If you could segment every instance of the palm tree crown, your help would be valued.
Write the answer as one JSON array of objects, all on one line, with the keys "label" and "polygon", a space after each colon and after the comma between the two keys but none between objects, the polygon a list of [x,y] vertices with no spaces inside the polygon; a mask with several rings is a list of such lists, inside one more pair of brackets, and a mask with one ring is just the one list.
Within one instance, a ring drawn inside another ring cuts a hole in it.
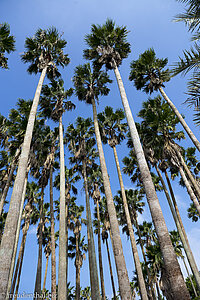
[{"label": "palm tree crown", "polygon": [[9,53],[15,50],[15,40],[14,36],[10,35],[10,28],[9,24],[6,23],[0,24],[0,67],[5,68],[3,69],[8,69],[8,63],[7,65],[8,57],[7,59],[4,55],[6,51],[9,55]]}]

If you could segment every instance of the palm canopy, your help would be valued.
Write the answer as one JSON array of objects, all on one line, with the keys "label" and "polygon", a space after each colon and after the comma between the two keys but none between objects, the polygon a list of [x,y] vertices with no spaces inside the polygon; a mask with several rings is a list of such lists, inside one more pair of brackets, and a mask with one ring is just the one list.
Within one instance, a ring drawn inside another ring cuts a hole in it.
[{"label": "palm canopy", "polygon": [[64,82],[62,79],[56,80],[58,81],[53,80],[51,81],[50,86],[46,85],[42,88],[42,95],[40,103],[40,108],[44,116],[58,122],[63,113],[67,110],[71,110],[75,108],[75,105],[70,101],[68,99],[72,94],[74,89],[70,88],[69,90],[65,90],[64,86]]},{"label": "palm canopy", "polygon": [[98,114],[99,124],[103,143],[107,143],[108,142],[111,147],[121,143],[121,141],[125,139],[125,134],[127,130],[128,125],[126,123],[122,123],[125,117],[125,115],[122,109],[118,109],[114,112],[112,107],[106,106],[103,112]]},{"label": "palm canopy", "polygon": [[134,84],[137,90],[142,90],[147,93],[151,93],[159,88],[164,86],[163,83],[168,81],[170,80],[170,76],[169,69],[163,70],[167,64],[168,63],[168,59],[167,58],[163,59],[156,58],[156,54],[153,48],[150,48],[143,53],[139,56],[138,60],[134,60],[132,61],[130,66],[131,70],[130,72],[129,79],[130,81],[134,81]]},{"label": "palm canopy", "polygon": [[112,82],[106,72],[93,70],[93,73],[89,63],[86,64],[77,66],[75,70],[75,74],[73,78],[73,82],[75,87],[75,93],[78,98],[80,101],[84,101],[89,104],[93,103],[92,102],[92,98],[98,101],[99,95],[108,95],[109,91],[111,91],[107,88],[106,84]]},{"label": "palm canopy", "polygon": [[189,31],[194,31],[195,29],[198,31],[200,27],[200,4],[199,0],[176,0],[179,2],[185,3],[187,6],[185,12],[177,15],[175,19],[177,21],[184,21],[185,23],[188,27]]},{"label": "palm canopy", "polygon": [[126,40],[128,33],[126,26],[121,26],[123,27],[116,26],[114,21],[108,18],[104,25],[97,25],[93,24],[91,27],[91,33],[86,35],[85,40],[90,49],[84,50],[84,58],[94,61],[94,65],[101,67],[104,63],[107,69],[113,69],[115,63],[118,67],[122,63],[122,59],[127,58],[129,53],[131,52],[130,48],[130,44]]},{"label": "palm canopy", "polygon": [[8,58],[5,57],[5,53],[9,53],[15,50],[15,38],[10,33],[10,28],[9,24],[5,23],[1,24],[0,25],[0,67],[5,68],[3,69],[8,69],[8,63],[7,65]]},{"label": "palm canopy", "polygon": [[62,35],[60,35],[55,27],[51,27],[46,30],[38,29],[35,35],[31,37],[26,38],[25,45],[26,52],[21,55],[22,61],[25,63],[30,63],[28,70],[29,74],[41,72],[48,65],[47,74],[48,78],[59,77],[60,75],[57,68],[59,66],[63,67],[67,65],[70,61],[67,54],[64,54],[63,50],[67,43],[64,39],[61,38]]}]

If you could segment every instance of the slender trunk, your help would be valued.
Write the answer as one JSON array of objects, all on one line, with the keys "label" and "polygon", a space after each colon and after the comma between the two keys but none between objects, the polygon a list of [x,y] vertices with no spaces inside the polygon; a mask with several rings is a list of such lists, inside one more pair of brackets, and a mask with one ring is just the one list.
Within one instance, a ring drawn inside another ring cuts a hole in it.
[{"label": "slender trunk", "polygon": [[27,183],[28,179],[28,174],[30,169],[30,165],[27,169],[26,176],[25,180],[23,193],[22,195],[22,199],[21,203],[20,212],[17,229],[15,240],[15,244],[13,254],[12,261],[10,269],[8,284],[7,294],[7,298],[10,291],[12,283],[13,274],[14,270],[15,262],[17,251],[19,237],[20,233],[21,225],[21,221],[23,210],[25,198],[26,192]]},{"label": "slender trunk", "polygon": [[151,176],[144,154],[140,141],[138,133],[135,124],[126,95],[122,80],[118,69],[115,63],[114,70],[118,85],[127,120],[129,127],[140,171],[143,184],[145,189],[146,195],[152,218],[158,238],[165,266],[167,279],[168,279],[168,289],[170,292],[171,299],[181,300],[186,299],[190,299],[189,293],[185,284],[183,276],[174,251],[164,218],[162,212]]},{"label": "slender trunk", "polygon": [[157,279],[157,276],[155,280],[155,281],[157,293],[158,300],[162,300],[162,296],[161,296],[159,287]]},{"label": "slender trunk", "polygon": [[184,172],[182,167],[180,165],[179,170],[179,171],[186,187],[189,195],[195,206],[197,210],[199,215],[200,215],[200,204],[197,199],[189,182]]},{"label": "slender trunk", "polygon": [[67,287],[66,278],[66,221],[65,212],[66,208],[65,193],[65,172],[64,151],[63,133],[62,116],[61,117],[60,115],[59,126],[60,150],[60,207],[59,228],[59,261],[58,282],[58,300],[63,300],[67,298],[67,294],[66,285]]},{"label": "slender trunk", "polygon": [[159,90],[161,94],[166,101],[172,109],[178,118],[180,123],[181,123],[183,127],[192,141],[195,146],[198,150],[200,153],[200,143],[195,136],[187,124],[184,119],[181,115],[178,110],[172,102],[168,97],[162,88],[163,87],[159,87]]},{"label": "slender trunk", "polygon": [[[18,278],[18,283],[20,280],[20,267],[22,264],[24,252],[25,246],[27,235],[27,234],[29,227],[30,223],[30,219],[27,224],[25,224],[26,227],[24,232],[23,235],[21,244],[18,256],[17,264],[16,264],[14,276],[11,289],[10,294],[13,295],[15,290],[15,286],[17,278]],[[18,285],[19,287],[19,282]]]},{"label": "slender trunk", "polygon": [[0,203],[0,216],[1,216],[3,209],[4,204],[6,199],[9,188],[12,180],[13,174],[16,168],[16,163],[20,153],[20,149],[17,149],[13,160],[11,166],[9,174],[8,179],[2,193]]},{"label": "slender trunk", "polygon": [[110,273],[112,286],[113,292],[113,296],[114,300],[117,300],[115,287],[113,274],[112,269],[110,254],[109,249],[108,242],[106,238],[106,242],[107,254],[109,263]]},{"label": "slender trunk", "polygon": [[123,252],[121,239],[120,235],[118,222],[115,208],[112,195],[109,178],[108,174],[104,155],[98,123],[96,107],[95,101],[96,100],[92,99],[93,113],[95,133],[101,168],[105,192],[109,217],[110,220],[111,232],[113,240],[113,249],[115,260],[118,277],[120,294],[122,300],[129,300],[133,299],[131,291],[129,279],[124,257]]},{"label": "slender trunk", "polygon": [[42,72],[40,78],[33,101],[33,102],[29,117],[28,122],[21,153],[16,177],[10,202],[9,210],[6,221],[5,228],[1,243],[0,250],[0,272],[1,276],[0,287],[0,300],[4,300],[6,298],[6,294],[8,286],[9,274],[11,266],[13,254],[15,243],[15,237],[17,229],[20,214],[20,210],[25,179],[29,153],[30,151],[30,147],[36,114],[43,82],[46,74],[47,67],[45,67]]},{"label": "slender trunk", "polygon": [[75,261],[76,267],[76,289],[75,296],[76,294],[75,298],[76,300],[80,300],[80,259],[79,254],[80,256],[79,249],[79,234],[77,234],[75,235],[76,239],[76,263]]},{"label": "slender trunk", "polygon": [[186,263],[184,257],[182,257],[183,262],[186,270],[187,274],[192,286],[195,296],[196,297],[198,297],[197,291],[196,290],[192,279],[190,274]]},{"label": "slender trunk", "polygon": [[200,275],[192,252],[187,239],[186,239],[181,226],[179,220],[177,216],[174,208],[170,197],[166,187],[165,183],[159,170],[156,164],[155,166],[156,170],[161,181],[168,203],[170,207],[171,212],[175,223],[181,239],[185,252],[189,263],[195,279],[197,283],[198,289],[200,286]]},{"label": "slender trunk", "polygon": [[98,227],[98,246],[99,262],[100,274],[101,284],[101,288],[102,300],[106,300],[105,289],[104,281],[103,268],[102,258],[101,241],[100,224],[100,218],[99,205],[99,201],[97,198],[96,200],[97,213]]},{"label": "slender trunk", "polygon": [[40,218],[38,232],[39,236],[38,241],[39,246],[38,247],[38,259],[37,268],[35,285],[34,294],[34,300],[36,300],[39,294],[40,296],[41,294],[41,289],[42,271],[42,248],[43,234],[43,230],[42,230],[44,218],[43,213],[44,192],[44,187],[42,187],[41,193],[40,208],[39,206],[40,214]]},{"label": "slender trunk", "polygon": [[152,282],[151,277],[148,266],[145,253],[142,240],[140,229],[138,223],[137,218],[135,218],[135,224],[137,229],[139,240],[140,245],[144,261],[145,265],[147,266],[146,271],[147,269],[148,285],[150,289],[150,295],[152,298],[152,299],[156,300],[156,296],[154,290],[154,288]]},{"label": "slender trunk", "polygon": [[68,284],[68,203],[66,206],[66,281]]},{"label": "slender trunk", "polygon": [[44,291],[45,290],[46,282],[48,268],[49,254],[46,258],[46,262],[45,273],[44,279],[43,286],[42,290]]},{"label": "slender trunk", "polygon": [[51,164],[50,171],[50,209],[51,227],[51,291],[52,299],[55,299],[56,297],[56,260],[55,245],[55,241],[54,216],[53,197],[53,167]]},{"label": "slender trunk", "polygon": [[117,147],[113,146],[113,149],[115,161],[116,164],[119,181],[122,195],[123,205],[125,213],[126,219],[127,224],[130,238],[133,256],[135,264],[135,267],[138,279],[139,286],[141,298],[142,300],[144,299],[148,300],[148,298],[144,279],[140,261],[137,249],[136,241],[135,240],[134,233],[130,216],[127,200],[125,191],[121,172],[116,148]]},{"label": "slender trunk", "polygon": [[199,186],[196,181],[189,169],[183,158],[181,154],[176,147],[173,147],[176,152],[177,155],[179,159],[181,164],[187,175],[194,188],[195,193],[199,201],[200,201],[200,190]]},{"label": "slender trunk", "polygon": [[96,257],[94,241],[92,223],[91,213],[90,206],[88,188],[87,178],[86,167],[86,163],[84,159],[82,163],[83,165],[83,173],[85,190],[86,198],[86,208],[87,220],[88,240],[89,263],[90,273],[91,290],[92,300],[100,300],[99,282],[98,275]]}]

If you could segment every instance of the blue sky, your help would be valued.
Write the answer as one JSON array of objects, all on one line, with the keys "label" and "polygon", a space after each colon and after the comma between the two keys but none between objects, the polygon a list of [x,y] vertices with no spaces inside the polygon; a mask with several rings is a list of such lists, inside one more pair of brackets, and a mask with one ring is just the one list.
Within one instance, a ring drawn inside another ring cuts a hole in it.
[{"label": "blue sky", "polygon": [[[129,31],[128,40],[130,42],[132,51],[128,58],[124,61],[120,69],[134,118],[138,121],[137,114],[141,107],[142,102],[146,100],[148,96],[141,92],[136,91],[132,83],[128,81],[130,61],[137,59],[139,54],[153,46],[158,57],[163,58],[168,57],[170,66],[182,55],[182,50],[190,47],[190,37],[183,23],[176,23],[172,21],[175,15],[183,10],[183,5],[173,0],[143,0],[139,1],[127,0],[122,1],[116,0],[105,1],[87,0],[56,0],[0,0],[1,22],[8,22],[11,27],[11,32],[16,38],[16,51],[9,56],[9,70],[0,70],[0,77],[1,87],[0,91],[1,105],[1,114],[7,116],[11,108],[15,106],[18,98],[29,99],[33,98],[39,76],[28,75],[26,71],[27,67],[21,62],[20,57],[24,50],[24,41],[27,36],[32,36],[39,27],[44,29],[54,25],[68,42],[66,49],[71,61],[68,67],[61,72],[67,89],[72,86],[73,71],[76,66],[83,63],[82,52],[85,47],[84,36],[90,32],[91,24],[96,23],[103,24],[107,18],[113,18],[118,26],[126,25]],[[37,251],[35,229],[31,228],[28,237],[21,283],[20,291],[32,292],[34,288],[35,274],[37,258]],[[190,201],[185,190],[176,182],[173,183],[181,213],[192,248],[199,267],[200,263],[198,252],[200,245],[199,239],[200,229],[198,225],[191,222],[187,217],[187,211]],[[186,78],[178,76],[167,83],[165,90],[168,95],[174,102],[180,112],[184,114],[189,125],[199,139],[199,129],[192,123],[192,110],[183,105],[186,89]],[[122,107],[117,86],[111,71],[110,75],[113,80],[112,89],[108,96],[100,99],[99,112],[103,110],[106,105],[112,105],[115,109]],[[65,129],[69,123],[74,121],[77,116],[92,117],[92,108],[81,103],[73,96],[73,100],[77,107],[73,113],[66,113],[64,119]],[[110,147],[104,146],[113,194],[120,188],[116,177],[114,161]],[[126,238],[122,236],[125,257],[130,278],[134,269],[130,245]],[[158,193],[164,215],[170,230],[175,228],[167,206],[164,196]],[[112,294],[106,254],[103,250],[104,271],[106,286],[106,293],[110,298]],[[81,282],[83,286],[89,285],[89,276],[86,259],[81,274]],[[75,280],[75,274],[73,262],[69,262],[69,279],[74,286]],[[119,158],[122,159],[128,151],[124,142],[119,148]],[[140,217],[141,221],[150,219],[148,208],[146,206],[144,215]],[[78,203],[84,204],[84,194],[81,190],[78,197]],[[124,176],[126,188],[134,187],[129,179]],[[50,289],[50,275],[48,275],[46,288]],[[193,146],[188,139],[184,142],[184,146]],[[48,199],[48,191],[46,191],[46,202]],[[59,197],[55,192],[55,200]],[[117,286],[116,272],[115,279]],[[92,209],[94,207],[91,200]]]}]

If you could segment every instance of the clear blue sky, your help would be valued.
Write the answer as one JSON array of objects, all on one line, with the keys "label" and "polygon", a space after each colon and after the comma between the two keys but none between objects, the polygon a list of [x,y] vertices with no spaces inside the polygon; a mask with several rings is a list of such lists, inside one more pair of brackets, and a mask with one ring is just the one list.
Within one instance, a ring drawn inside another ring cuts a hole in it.
[{"label": "clear blue sky", "polygon": [[[15,106],[18,98],[32,99],[37,85],[38,76],[28,75],[26,71],[27,66],[21,62],[20,55],[24,50],[24,41],[27,36],[32,36],[39,27],[45,29],[51,26],[57,27],[59,31],[64,33],[63,36],[68,42],[66,50],[71,60],[70,64],[62,73],[67,88],[72,86],[71,80],[74,68],[79,64],[83,63],[82,52],[85,47],[84,36],[90,32],[91,23],[103,24],[108,17],[114,19],[118,25],[126,25],[130,31],[128,37],[132,51],[128,58],[123,63],[120,69],[134,117],[137,121],[137,114],[141,107],[141,102],[148,98],[144,93],[138,92],[128,80],[130,63],[133,59],[137,59],[138,55],[150,47],[154,48],[158,57],[168,57],[170,66],[182,55],[182,50],[190,47],[189,35],[184,24],[171,22],[175,15],[183,10],[183,5],[173,0],[143,0],[139,1],[127,0],[122,1],[116,0],[105,1],[87,0],[56,0],[0,0],[1,22],[8,22],[11,27],[11,32],[16,38],[16,51],[9,56],[9,70],[0,70],[0,83],[1,114],[7,116],[11,108]],[[20,291],[33,292],[37,259],[37,251],[35,230],[32,226],[29,232],[25,254]],[[199,266],[200,262],[198,254],[200,246],[199,237],[200,232],[199,225],[188,220],[187,211],[190,201],[184,189],[175,181],[174,186],[180,209],[193,250]],[[184,114],[189,125],[199,139],[199,128],[195,127],[192,121],[192,110],[183,105],[186,89],[186,79],[180,76],[171,80],[166,86],[167,95],[174,101],[180,112]],[[65,127],[78,116],[87,117],[92,115],[91,107],[79,102],[74,98],[77,108],[73,113],[66,113],[64,120]],[[99,112],[103,110],[106,105],[111,105],[115,108],[121,107],[121,103],[115,80],[112,85],[112,90],[109,96],[100,99]],[[105,153],[108,166],[113,194],[120,188],[116,179],[114,162],[110,148],[105,146]],[[122,237],[127,266],[130,278],[134,269],[130,245],[126,237]],[[106,286],[106,293],[110,298],[112,294],[106,254],[103,250],[104,271]],[[158,194],[170,231],[174,226],[164,197]],[[81,286],[89,285],[88,263],[86,259],[81,274]],[[73,262],[69,263],[69,280],[75,285],[75,274]],[[125,142],[118,151],[121,160],[127,152]],[[149,220],[149,214],[147,206],[141,220]],[[129,179],[124,176],[126,188],[134,187]],[[78,203],[84,203],[84,193],[80,191],[78,198]],[[46,289],[50,289],[50,277],[48,274]],[[187,138],[186,146],[193,146]],[[59,198],[57,193],[54,198]],[[48,199],[48,191],[45,198]],[[110,76],[114,79],[111,71]],[[115,275],[116,285],[117,280]]]}]

